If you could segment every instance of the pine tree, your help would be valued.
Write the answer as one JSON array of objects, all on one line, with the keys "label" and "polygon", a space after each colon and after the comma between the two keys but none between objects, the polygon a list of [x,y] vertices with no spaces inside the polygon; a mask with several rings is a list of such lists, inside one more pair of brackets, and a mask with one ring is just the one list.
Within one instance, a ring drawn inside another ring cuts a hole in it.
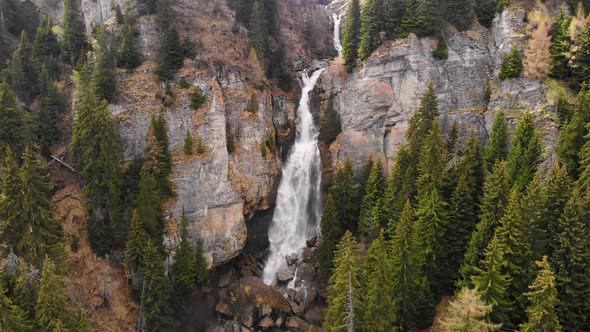
[{"label": "pine tree", "polygon": [[338,218],[338,211],[332,194],[329,193],[324,203],[321,222],[321,234],[318,251],[318,272],[320,281],[324,283],[328,280],[333,266],[333,254],[336,248],[337,243],[344,233],[344,230]]},{"label": "pine tree", "polygon": [[23,31],[17,48],[14,53],[8,69],[10,81],[12,87],[17,97],[24,103],[29,104],[33,102],[39,95],[39,68],[35,58],[33,56],[33,49],[26,33]]},{"label": "pine tree", "polygon": [[52,189],[45,166],[41,160],[28,147],[23,155],[23,166],[16,172],[16,164],[11,156],[7,157],[6,163],[8,168],[5,173],[9,175],[4,178],[3,189],[4,196],[0,203],[2,214],[2,230],[0,234],[3,241],[16,250],[17,254],[36,266],[40,268],[43,258],[48,255],[56,259],[61,255],[63,231],[60,223],[52,217],[53,205],[51,201]]},{"label": "pine tree", "polygon": [[499,221],[503,214],[508,200],[508,193],[510,189],[510,184],[507,175],[507,162],[501,161],[496,164],[493,171],[486,179],[484,185],[484,194],[482,198],[480,220],[471,236],[461,268],[462,281],[458,284],[462,287],[471,285],[471,277],[477,267],[481,267],[480,262],[483,257],[484,249],[489,245]]},{"label": "pine tree", "polygon": [[0,84],[0,151],[2,151],[9,146],[13,149],[15,153],[20,154],[27,142],[28,134],[28,127],[29,119],[26,113],[17,105],[15,96],[14,94],[6,82]]},{"label": "pine tree", "polygon": [[569,34],[569,27],[572,19],[566,16],[566,9],[562,6],[560,9],[560,13],[555,19],[553,26],[553,34],[551,37],[551,49],[550,76],[557,78],[563,78],[567,77],[569,73],[568,65],[568,61],[566,54],[569,50],[571,42]]},{"label": "pine tree", "polygon": [[574,58],[571,64],[572,82],[575,88],[579,90],[583,87],[583,84],[589,82],[590,78],[590,22],[587,22],[584,28],[577,38],[574,49],[575,49]]},{"label": "pine tree", "polygon": [[162,202],[157,180],[144,168],[141,172],[139,187],[139,192],[135,204],[136,204],[138,216],[149,238],[156,244],[160,243],[164,233],[164,222],[162,214]]},{"label": "pine tree", "polygon": [[358,329],[358,325],[361,318],[361,291],[360,287],[361,277],[361,270],[358,244],[350,231],[347,231],[338,244],[334,256],[334,269],[331,276],[327,290],[328,296],[328,309],[324,325],[328,331],[339,331],[343,330],[354,331]]},{"label": "pine tree", "polygon": [[361,23],[360,19],[361,12],[359,0],[352,0],[347,11],[345,25],[343,34],[342,51],[346,68],[350,71],[355,67],[358,56],[358,50],[360,38],[360,31]]},{"label": "pine tree", "polygon": [[557,316],[556,307],[560,304],[557,296],[556,281],[555,276],[545,255],[542,260],[536,262],[539,269],[536,279],[529,287],[531,291],[525,294],[530,302],[527,312],[528,319],[527,323],[521,325],[521,331],[525,332],[548,331],[553,331],[558,332],[562,330]]},{"label": "pine tree", "polygon": [[149,238],[145,250],[144,261],[142,264],[142,274],[144,277],[144,284],[141,299],[142,306],[141,310],[142,326],[142,330],[148,332],[153,332],[165,330],[170,327],[172,318],[171,305],[171,283],[165,274],[164,264],[164,260],[159,252],[158,246]]},{"label": "pine tree", "polygon": [[496,163],[496,162],[507,159],[508,153],[508,127],[505,115],[503,111],[499,111],[495,118],[487,145],[485,149],[485,158],[487,169],[491,171]]},{"label": "pine tree", "polygon": [[571,120],[561,127],[558,137],[557,154],[561,162],[566,166],[569,173],[573,179],[577,179],[579,173],[580,153],[586,141],[586,135],[589,133],[586,124],[590,122],[590,112],[587,111],[590,109],[590,89],[583,89],[578,94],[573,114]]},{"label": "pine tree", "polygon": [[76,103],[75,111],[76,115],[73,128],[71,147],[72,158],[83,182],[90,214],[89,220],[87,224],[89,239],[93,248],[99,255],[103,255],[109,251],[113,245],[118,246],[124,244],[125,227],[122,221],[120,189],[122,152],[118,130],[105,101],[101,102],[88,82],[83,79],[79,86],[81,99]]},{"label": "pine tree", "polygon": [[68,299],[66,291],[66,286],[62,276],[60,275],[54,262],[49,258],[45,258],[42,271],[39,292],[35,308],[35,323],[37,331],[50,332],[56,331],[59,325],[63,324],[68,325],[72,320],[72,316],[68,309]]},{"label": "pine tree", "polygon": [[553,261],[556,267],[555,272],[557,283],[558,296],[560,304],[558,308],[558,316],[564,331],[583,331],[588,329],[590,325],[587,314],[590,309],[589,293],[590,287],[590,259],[588,249],[589,245],[588,228],[588,217],[589,206],[587,197],[582,197],[579,188],[575,188],[567,204],[562,217],[559,221],[558,247],[554,252],[554,257]]},{"label": "pine tree", "polygon": [[187,224],[188,222],[183,209],[181,220],[181,239],[176,251],[174,269],[173,274],[175,278],[175,285],[180,294],[189,294],[196,287],[196,278],[197,276],[195,252],[188,238]]},{"label": "pine tree", "polygon": [[82,14],[78,0],[66,0],[64,4],[63,29],[63,46],[64,54],[71,64],[77,64],[84,55],[88,47],[85,34],[86,33],[85,26],[82,16]]},{"label": "pine tree", "polygon": [[489,316],[494,323],[502,323],[507,321],[507,313],[509,313],[512,307],[512,303],[508,299],[507,288],[511,282],[509,276],[503,274],[501,270],[504,263],[504,253],[502,247],[500,246],[498,238],[494,237],[485,251],[485,257],[482,263],[482,268],[475,268],[475,273],[472,278],[472,283],[480,290],[482,300],[491,305],[493,309]]},{"label": "pine tree", "polygon": [[561,231],[559,228],[559,221],[563,214],[566,205],[570,197],[572,184],[571,183],[571,179],[568,175],[566,168],[558,163],[555,163],[548,174],[543,190],[545,211],[546,215],[545,217],[548,222],[549,246],[547,253],[548,256],[552,257],[553,252],[559,247],[558,236]]},{"label": "pine tree", "polygon": [[27,320],[25,312],[11,301],[9,297],[5,295],[5,289],[3,289],[3,285],[0,282],[0,331],[31,331],[31,326]]},{"label": "pine tree", "polygon": [[185,137],[183,150],[186,156],[187,155],[192,155],[193,153],[193,142],[192,137],[188,129],[187,130],[186,135]]},{"label": "pine tree", "polygon": [[368,0],[363,7],[361,15],[360,40],[358,53],[360,60],[366,60],[380,44],[380,33],[383,27],[383,0]]},{"label": "pine tree", "polygon": [[518,190],[522,192],[533,179],[539,165],[542,159],[542,147],[538,132],[535,125],[533,116],[527,112],[519,122],[515,130],[514,136],[512,140],[512,146],[508,158],[508,175]]},{"label": "pine tree", "polygon": [[390,278],[392,282],[392,290],[391,295],[394,300],[394,310],[390,313],[391,317],[395,319],[395,325],[391,326],[400,330],[408,330],[422,324],[428,325],[429,321],[432,316],[432,307],[431,309],[432,298],[427,278],[422,273],[423,262],[421,256],[418,240],[415,232],[414,215],[410,202],[407,201],[396,229],[391,242],[391,260],[392,272]]},{"label": "pine tree", "polygon": [[452,24],[460,31],[464,31],[470,29],[474,21],[475,15],[472,1],[462,0],[450,0],[448,4],[446,12],[447,12],[447,20]]},{"label": "pine tree", "polygon": [[492,305],[486,303],[481,299],[481,295],[477,288],[472,289],[465,287],[460,290],[453,301],[451,301],[448,307],[443,324],[445,331],[456,332],[486,332],[497,331],[502,326],[498,324],[492,324],[489,320],[488,316],[492,309]]},{"label": "pine tree", "polygon": [[147,244],[148,238],[147,234],[137,212],[138,211],[134,211],[131,219],[131,223],[129,235],[128,239],[126,243],[126,257],[134,271],[139,271],[144,258],[145,249]]},{"label": "pine tree", "polygon": [[374,240],[370,247],[365,260],[363,287],[365,291],[365,295],[363,299],[363,329],[370,331],[388,331],[394,322],[394,320],[391,314],[395,300],[391,296],[391,282],[390,278],[391,268],[389,260],[390,255],[388,242],[385,240],[383,230],[380,235]]},{"label": "pine tree", "polygon": [[160,80],[165,81],[172,80],[177,71],[183,66],[184,54],[180,38],[176,26],[174,15],[167,0],[158,0],[158,16],[157,21],[158,25],[159,41],[156,60],[158,66],[156,72]]},{"label": "pine tree", "polygon": [[384,192],[386,179],[383,173],[383,168],[381,162],[377,161],[373,166],[365,188],[365,193],[361,205],[359,223],[359,231],[363,238],[369,243],[378,236],[380,229],[386,226],[384,221],[382,219],[382,214],[379,210],[380,203],[378,202],[382,197]]},{"label": "pine tree", "polygon": [[507,53],[503,56],[503,60],[501,66],[499,77],[502,81],[508,78],[516,78],[521,76],[523,70],[522,57],[521,51],[515,43],[512,47],[511,51]]},{"label": "pine tree", "polygon": [[[56,82],[47,82],[48,76],[49,75],[45,74],[42,79],[42,84],[43,88],[41,94],[41,98],[39,104],[39,111],[37,117],[37,140],[40,144],[41,150],[44,155],[49,155],[51,147],[58,141],[61,135],[61,130],[60,126],[62,117],[66,110],[66,102],[65,97],[58,86]],[[42,72],[46,73],[46,69]]]}]

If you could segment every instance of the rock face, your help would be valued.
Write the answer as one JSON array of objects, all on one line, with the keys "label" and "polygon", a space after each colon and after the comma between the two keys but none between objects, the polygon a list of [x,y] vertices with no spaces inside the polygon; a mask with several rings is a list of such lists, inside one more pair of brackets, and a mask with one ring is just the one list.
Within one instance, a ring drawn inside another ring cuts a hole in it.
[{"label": "rock face", "polygon": [[[525,10],[518,9],[511,11],[505,11],[495,19],[492,29],[477,28],[472,31],[458,32],[449,26],[445,32],[449,55],[447,60],[436,60],[431,55],[438,42],[433,38],[417,38],[414,34],[407,38],[386,42],[362,66],[348,76],[337,63],[322,78],[316,91],[321,99],[320,113],[325,114],[336,112],[339,117],[342,131],[330,147],[331,163],[336,166],[349,158],[358,169],[370,158],[382,160],[387,168],[392,167],[399,147],[404,143],[408,120],[412,116],[429,84],[432,83],[438,98],[443,128],[449,129],[456,120],[463,133],[474,132],[485,141],[496,113],[503,108],[513,124],[520,113],[516,109],[533,112],[537,118],[540,125],[545,127],[542,132],[549,144],[555,137],[555,126],[546,119],[546,107],[549,103],[545,96],[545,88],[540,81],[524,78],[501,81],[497,78],[503,54],[509,50],[513,44],[523,45],[525,22]],[[484,98],[483,90],[488,83],[493,91],[489,104]]]}]

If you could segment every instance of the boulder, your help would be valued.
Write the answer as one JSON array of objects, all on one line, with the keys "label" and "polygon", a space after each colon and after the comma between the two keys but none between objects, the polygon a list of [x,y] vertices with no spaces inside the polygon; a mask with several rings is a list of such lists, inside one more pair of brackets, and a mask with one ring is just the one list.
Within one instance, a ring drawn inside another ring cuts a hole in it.
[{"label": "boulder", "polygon": [[288,282],[294,278],[293,274],[289,268],[285,267],[284,266],[277,274],[277,280],[284,283]]},{"label": "boulder", "polygon": [[295,264],[299,259],[299,257],[297,253],[294,253],[287,256],[286,257],[286,261],[289,267]]},{"label": "boulder", "polygon": [[256,277],[245,277],[241,279],[240,278],[239,287],[246,303],[249,303],[253,305],[257,308],[263,308],[265,307],[270,308],[274,312],[283,313],[287,314],[291,312],[291,308],[287,300],[283,297],[281,293],[272,287],[267,285],[260,279]]},{"label": "boulder", "polygon": [[315,306],[306,310],[306,311],[303,317],[307,323],[321,326],[323,324],[326,312],[326,307]]},{"label": "boulder", "polygon": [[230,270],[221,275],[219,278],[218,285],[219,288],[223,288],[227,286],[230,282],[232,278],[233,274],[233,272],[234,271]]},{"label": "boulder", "polygon": [[316,254],[318,249],[317,247],[307,247],[302,250],[302,259],[304,263],[311,263],[315,262],[316,258]]},{"label": "boulder", "polygon": [[310,265],[306,264],[302,264],[304,265],[299,266],[296,273],[296,278],[301,280],[310,282],[314,280],[316,275],[316,272],[314,267]]},{"label": "boulder", "polygon": [[292,316],[287,319],[286,326],[288,330],[293,331],[307,331],[309,327],[309,323],[305,322],[304,320],[300,318],[295,316]]},{"label": "boulder", "polygon": [[231,306],[228,304],[223,302],[219,302],[215,307],[216,312],[222,316],[226,318],[231,319],[233,316],[232,309],[231,311]]},{"label": "boulder", "polygon": [[266,316],[258,323],[258,327],[262,329],[262,330],[266,330],[269,329],[274,326],[275,323],[273,319],[267,316]]},{"label": "boulder", "polygon": [[317,243],[317,236],[318,235],[314,236],[306,240],[306,243],[307,247],[315,247]]}]

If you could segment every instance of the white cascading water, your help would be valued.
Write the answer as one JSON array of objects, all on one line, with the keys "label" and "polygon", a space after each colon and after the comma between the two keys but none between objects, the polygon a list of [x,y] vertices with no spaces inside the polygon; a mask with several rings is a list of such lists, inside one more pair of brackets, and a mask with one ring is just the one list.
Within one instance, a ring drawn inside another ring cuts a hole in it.
[{"label": "white cascading water", "polygon": [[342,58],[342,50],[343,50],[341,42],[340,34],[341,20],[341,15],[339,15],[335,13],[333,13],[334,29],[334,46],[335,48],[338,52],[338,56]]},{"label": "white cascading water", "polygon": [[275,282],[277,272],[286,264],[286,256],[299,252],[305,245],[308,238],[318,234],[319,229],[320,209],[321,160],[318,145],[318,131],[314,124],[313,117],[310,110],[310,94],[324,69],[317,69],[310,78],[305,72],[302,76],[303,87],[301,98],[297,112],[296,137],[291,152],[283,169],[283,175],[279,186],[276,206],[269,230],[270,254],[266,262],[263,273],[263,279],[266,284],[270,285]]}]

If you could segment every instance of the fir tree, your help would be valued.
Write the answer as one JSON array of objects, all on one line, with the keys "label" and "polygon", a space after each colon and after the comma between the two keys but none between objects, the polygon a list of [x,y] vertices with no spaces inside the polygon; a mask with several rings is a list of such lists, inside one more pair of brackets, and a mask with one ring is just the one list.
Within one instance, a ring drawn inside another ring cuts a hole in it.
[{"label": "fir tree", "polygon": [[54,262],[49,258],[45,258],[42,271],[39,292],[35,308],[35,323],[37,331],[50,332],[56,331],[59,325],[66,325],[73,320],[68,308],[68,299],[66,291],[66,286],[62,276],[60,275]]},{"label": "fir tree", "polygon": [[424,195],[430,195],[432,190],[440,191],[443,186],[443,179],[442,175],[445,169],[445,164],[446,158],[444,149],[439,121],[435,118],[432,124],[432,127],[422,143],[422,147],[420,153],[418,168],[419,176],[417,183],[418,189],[418,201]]},{"label": "fir tree", "polygon": [[512,47],[511,51],[507,53],[503,56],[503,60],[501,66],[499,77],[502,81],[508,78],[516,78],[521,76],[523,70],[522,57],[521,51],[515,43]]},{"label": "fir tree", "polygon": [[28,134],[28,127],[29,119],[26,113],[17,105],[15,96],[14,94],[6,82],[0,84],[0,151],[2,151],[9,146],[13,149],[15,153],[20,154],[27,142]]},{"label": "fir tree", "polygon": [[366,60],[380,44],[380,33],[383,27],[383,0],[368,0],[365,4],[362,11],[361,16],[360,40],[358,53],[360,60]]},{"label": "fir tree", "polygon": [[142,263],[144,260],[144,254],[145,248],[147,244],[148,238],[147,234],[139,217],[137,211],[134,211],[131,219],[131,223],[129,235],[128,239],[126,243],[126,257],[134,271],[139,271]]},{"label": "fir tree", "polygon": [[197,237],[195,246],[196,248],[195,254],[196,276],[196,281],[197,285],[205,285],[208,279],[208,262],[206,258],[204,249],[203,248],[203,242],[200,237]]},{"label": "fir tree", "polygon": [[77,64],[84,55],[87,49],[87,45],[85,33],[86,33],[85,26],[82,16],[82,14],[78,0],[66,0],[64,4],[63,29],[63,46],[64,54],[71,64]]},{"label": "fir tree", "polygon": [[416,27],[414,32],[419,36],[428,36],[434,34],[439,25],[437,9],[439,5],[438,0],[417,0],[417,9],[415,19],[415,25]]},{"label": "fir tree", "polygon": [[39,95],[39,68],[35,58],[33,56],[33,51],[32,46],[25,32],[23,31],[17,48],[14,53],[8,69],[10,81],[12,87],[17,97],[24,103],[29,104],[33,102]]},{"label": "fir tree", "polygon": [[446,331],[459,332],[486,332],[497,331],[502,326],[498,324],[492,324],[489,320],[488,316],[492,309],[492,305],[488,304],[482,301],[480,293],[477,288],[472,289],[465,287],[460,290],[453,301],[448,306],[443,325]]},{"label": "fir tree", "polygon": [[518,190],[523,191],[532,180],[542,159],[542,147],[538,132],[534,123],[533,116],[527,112],[519,122],[516,128],[512,142],[512,146],[508,158],[508,175]]},{"label": "fir tree", "polygon": [[321,222],[321,235],[319,243],[318,262],[318,272],[320,281],[325,283],[328,279],[333,265],[333,254],[336,248],[337,243],[344,233],[344,230],[338,218],[338,211],[334,200],[332,194],[329,193],[324,203]]},{"label": "fir tree", "polygon": [[4,196],[0,202],[3,223],[1,235],[2,241],[13,247],[20,256],[36,266],[40,267],[44,256],[49,255],[55,259],[61,255],[63,231],[60,223],[52,217],[53,205],[51,201],[52,189],[45,166],[41,160],[28,147],[23,155],[23,166],[16,172],[16,163],[9,155],[6,160],[8,176],[4,177],[3,190]]},{"label": "fir tree", "polygon": [[186,156],[187,155],[192,155],[193,153],[193,142],[192,137],[188,129],[187,130],[186,135],[185,137],[183,150]]},{"label": "fir tree", "polygon": [[571,120],[564,125],[559,132],[558,141],[556,152],[559,157],[561,162],[566,166],[569,173],[573,179],[577,179],[579,173],[580,153],[586,141],[586,135],[589,133],[586,124],[590,122],[590,112],[587,111],[590,109],[590,89],[583,89],[578,94],[575,108]]},{"label": "fir tree", "polygon": [[568,18],[565,13],[566,9],[562,6],[560,9],[560,13],[555,19],[553,27],[553,34],[551,37],[551,49],[550,76],[557,78],[563,78],[567,77],[569,73],[568,64],[568,60],[566,54],[569,50],[571,42],[569,34],[569,27],[571,22],[571,18]]},{"label": "fir tree", "polygon": [[165,274],[164,265],[164,260],[159,252],[158,246],[149,238],[145,250],[144,261],[142,264],[142,274],[144,277],[144,283],[141,298],[142,307],[141,312],[142,330],[147,332],[156,331],[161,331],[170,328],[172,316],[171,307],[171,293],[170,282]]},{"label": "fir tree", "polygon": [[383,0],[384,25],[383,28],[388,38],[392,39],[398,36],[401,32],[401,26],[405,8],[404,7],[404,0]]},{"label": "fir tree", "polygon": [[568,123],[572,119],[574,111],[573,105],[571,105],[568,98],[564,94],[560,94],[560,95],[555,106],[556,106],[557,123],[559,127],[562,127]]},{"label": "fir tree", "polygon": [[546,203],[546,198],[543,191],[543,185],[541,175],[539,172],[527,188],[521,200],[521,209],[522,218],[526,221],[524,229],[526,240],[530,247],[531,253],[531,260],[535,261],[540,259],[549,252],[550,236],[549,229],[551,221],[547,218],[548,214]]},{"label": "fir tree", "polygon": [[30,323],[27,320],[25,312],[11,301],[9,297],[5,295],[5,290],[0,282],[0,331],[30,331],[31,329]]},{"label": "fir tree", "polygon": [[360,30],[361,24],[360,17],[361,13],[359,0],[352,0],[347,11],[342,44],[343,48],[342,52],[346,67],[350,71],[355,67],[358,56],[358,49],[360,38]]},{"label": "fir tree", "polygon": [[113,35],[109,32],[102,28],[99,28],[97,34],[97,47],[95,51],[96,62],[93,70],[91,83],[98,97],[106,100],[107,102],[111,102],[114,98],[117,89],[116,72],[116,50],[114,46]]},{"label": "fir tree", "polygon": [[175,285],[180,294],[190,293],[195,287],[197,274],[195,252],[188,238],[187,224],[188,222],[183,209],[181,220],[181,240],[176,250],[174,269],[173,273],[175,278]]},{"label": "fir tree", "polygon": [[61,53],[61,49],[56,35],[53,31],[53,23],[48,15],[44,15],[41,23],[37,29],[32,47],[33,53],[33,57],[37,60],[38,64],[44,65],[46,66],[51,78],[56,78],[59,74],[58,59]]},{"label": "fir tree", "polygon": [[447,13],[447,20],[452,24],[460,31],[468,30],[472,25],[474,21],[475,15],[472,1],[462,0],[449,0],[446,11]]},{"label": "fir tree", "polygon": [[136,204],[138,216],[149,238],[152,239],[154,245],[159,244],[160,243],[164,233],[164,223],[161,206],[162,202],[158,184],[154,176],[144,169],[141,172],[139,187],[139,192],[135,204]]},{"label": "fir tree", "polygon": [[401,21],[400,30],[400,34],[405,37],[410,33],[415,32],[418,24],[417,21],[418,12],[419,0],[404,0],[403,5],[404,10],[403,17]]},{"label": "fir tree", "polygon": [[158,0],[158,16],[157,21],[158,25],[159,41],[156,60],[158,66],[156,72],[160,80],[167,81],[172,80],[177,70],[183,66],[183,60],[184,58],[182,46],[176,26],[175,19],[167,0]]},{"label": "fir tree", "polygon": [[39,104],[39,112],[37,118],[37,139],[40,145],[42,153],[45,155],[50,155],[50,149],[59,139],[61,135],[61,130],[60,126],[62,117],[66,110],[66,102],[65,97],[58,86],[56,82],[48,82],[44,81],[48,78],[46,75],[41,75],[45,78],[42,79],[42,86],[46,87],[42,92]]},{"label": "fir tree", "polygon": [[410,155],[408,145],[400,147],[396,162],[391,172],[384,195],[383,202],[382,200],[384,217],[388,221],[387,230],[388,236],[391,237],[395,231],[395,227],[400,218],[403,209],[405,205],[406,200],[412,198],[410,192],[410,185],[408,179],[404,174],[410,170]]},{"label": "fir tree", "polygon": [[521,331],[525,332],[548,331],[558,332],[562,330],[557,316],[556,307],[560,304],[557,296],[556,281],[555,276],[545,255],[542,260],[536,262],[539,269],[536,279],[529,287],[531,291],[525,294],[529,300],[530,304],[526,311],[528,319],[526,323],[521,325]]},{"label": "fir tree", "polygon": [[432,309],[431,307],[432,299],[427,278],[422,273],[422,269],[423,263],[415,230],[414,221],[414,214],[410,202],[407,201],[396,229],[391,242],[391,260],[392,272],[390,278],[392,281],[392,290],[391,295],[394,300],[394,310],[390,313],[391,317],[395,319],[395,324],[391,326],[400,330],[408,330],[422,324],[428,325],[432,315]]},{"label": "fir tree", "polygon": [[385,240],[383,230],[380,235],[374,240],[369,249],[365,262],[363,289],[365,290],[365,295],[363,299],[363,328],[368,331],[388,331],[394,322],[393,318],[391,314],[395,300],[391,296],[391,268],[389,260],[390,255],[388,242]]},{"label": "fir tree", "polygon": [[125,68],[129,69],[133,69],[137,67],[141,64],[140,55],[136,45],[135,36],[136,32],[133,25],[133,20],[131,16],[129,6],[127,6],[126,11],[124,18],[124,24],[121,30],[122,38],[120,55],[118,65]]},{"label": "fir tree", "polygon": [[486,179],[484,185],[484,194],[482,198],[480,220],[471,236],[461,268],[462,281],[458,284],[462,287],[471,285],[471,277],[477,267],[481,267],[480,262],[483,257],[483,253],[492,238],[498,223],[504,212],[508,199],[508,193],[510,189],[510,184],[507,175],[507,165],[505,161],[501,161],[496,164],[492,173]]},{"label": "fir tree", "polygon": [[491,171],[496,162],[507,159],[508,153],[508,127],[505,115],[503,111],[499,111],[495,118],[487,145],[485,149],[485,161],[488,170]]},{"label": "fir tree", "polygon": [[383,169],[381,163],[379,161],[373,166],[365,188],[365,193],[361,205],[359,223],[359,231],[362,235],[362,236],[368,243],[377,237],[381,228],[386,226],[384,221],[381,218],[381,214],[378,207],[378,202],[383,195],[386,180],[383,174]]},{"label": "fir tree", "polygon": [[337,245],[334,257],[334,269],[327,288],[328,298],[328,309],[324,325],[328,331],[339,331],[344,330],[353,331],[359,328],[358,325],[361,318],[361,291],[360,287],[361,277],[361,270],[358,245],[351,232],[347,230],[345,234]]},{"label": "fir tree", "polygon": [[566,168],[558,163],[555,163],[549,173],[543,189],[545,212],[546,213],[545,217],[548,222],[547,228],[550,242],[547,254],[548,256],[552,257],[553,252],[559,247],[558,236],[561,231],[559,228],[559,221],[563,214],[566,205],[570,197],[572,184],[567,172]]},{"label": "fir tree", "polygon": [[576,89],[581,89],[585,83],[589,82],[590,76],[590,22],[587,22],[584,28],[577,38],[574,49],[575,49],[574,59],[571,64],[572,82]]},{"label": "fir tree", "polygon": [[[171,196],[172,192],[172,189],[168,178],[170,174],[170,169],[166,162],[170,158],[168,150],[164,151],[161,144],[158,141],[157,125],[155,117],[152,117],[146,141],[145,156],[143,168],[155,178],[159,186],[159,190],[163,197]],[[164,155],[168,152],[168,156]]]},{"label": "fir tree", "polygon": [[444,60],[448,59],[448,50],[446,42],[444,38],[440,37],[437,43],[437,47],[433,50],[432,54],[435,59],[440,60]]},{"label": "fir tree", "polygon": [[357,231],[357,222],[359,214],[358,201],[359,201],[358,190],[353,177],[352,164],[348,160],[336,174],[334,182],[334,186],[330,189],[336,208],[337,214],[337,219],[339,223],[339,228],[356,233]]}]

